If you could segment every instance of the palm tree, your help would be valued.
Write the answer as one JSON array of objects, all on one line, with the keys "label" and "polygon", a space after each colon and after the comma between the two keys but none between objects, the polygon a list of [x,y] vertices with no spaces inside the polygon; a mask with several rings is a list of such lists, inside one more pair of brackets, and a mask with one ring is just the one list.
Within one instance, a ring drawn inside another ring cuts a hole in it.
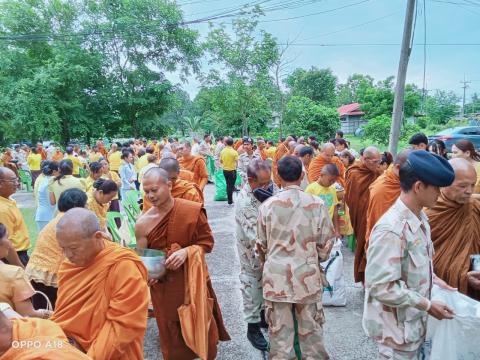
[{"label": "palm tree", "polygon": [[189,130],[191,134],[198,134],[198,133],[202,128],[202,118],[198,116],[191,117],[187,116],[183,117],[183,121],[188,130]]}]

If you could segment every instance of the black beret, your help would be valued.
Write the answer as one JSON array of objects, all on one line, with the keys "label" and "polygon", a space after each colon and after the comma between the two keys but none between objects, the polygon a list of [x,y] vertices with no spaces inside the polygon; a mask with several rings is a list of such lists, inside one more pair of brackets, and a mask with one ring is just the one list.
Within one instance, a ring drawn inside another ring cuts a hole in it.
[{"label": "black beret", "polygon": [[442,157],[424,150],[414,150],[408,156],[408,162],[412,168],[415,174],[423,183],[439,187],[445,187],[449,186],[453,183],[455,176],[453,168],[447,160]]},{"label": "black beret", "polygon": [[254,143],[253,139],[250,137],[243,137],[242,142],[243,143],[249,143],[253,145]]}]

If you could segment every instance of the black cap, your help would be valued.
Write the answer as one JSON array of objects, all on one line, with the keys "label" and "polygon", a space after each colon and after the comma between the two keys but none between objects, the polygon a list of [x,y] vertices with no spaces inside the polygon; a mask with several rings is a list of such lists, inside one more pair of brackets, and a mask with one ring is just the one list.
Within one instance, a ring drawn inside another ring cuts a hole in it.
[{"label": "black cap", "polygon": [[253,139],[250,137],[243,137],[242,139],[242,143],[249,143],[253,145],[254,143]]},{"label": "black cap", "polygon": [[449,186],[453,183],[455,176],[453,168],[448,161],[444,158],[435,154],[430,153],[424,150],[416,150],[409,153],[407,160],[419,180],[426,184],[439,187],[445,187]]}]

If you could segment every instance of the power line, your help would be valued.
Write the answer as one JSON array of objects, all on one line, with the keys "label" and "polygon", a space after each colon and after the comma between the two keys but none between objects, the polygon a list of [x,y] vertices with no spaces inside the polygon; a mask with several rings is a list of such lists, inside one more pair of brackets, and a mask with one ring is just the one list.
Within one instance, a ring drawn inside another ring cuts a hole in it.
[{"label": "power line", "polygon": [[[289,46],[297,46],[326,47],[359,46],[399,46],[402,44],[396,43],[290,43]],[[427,43],[426,46],[480,46],[480,43]],[[422,46],[425,44],[421,43],[420,44],[412,44],[412,46]],[[277,45],[286,45],[286,43],[280,43]]]}]

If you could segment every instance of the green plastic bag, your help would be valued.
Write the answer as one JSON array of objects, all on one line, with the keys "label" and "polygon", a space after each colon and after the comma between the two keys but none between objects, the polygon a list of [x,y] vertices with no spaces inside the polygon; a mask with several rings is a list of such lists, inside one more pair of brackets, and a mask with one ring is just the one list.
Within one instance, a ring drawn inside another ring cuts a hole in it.
[{"label": "green plastic bag", "polygon": [[208,157],[207,155],[206,163],[208,176],[209,182],[213,182],[213,180],[215,176],[215,162],[213,156],[209,155]]},{"label": "green plastic bag", "polygon": [[294,321],[294,327],[295,331],[294,338],[294,346],[295,354],[298,360],[301,360],[302,358],[300,346],[299,342],[298,329],[298,322],[295,315],[295,311],[293,311]]},{"label": "green plastic bag", "polygon": [[217,201],[226,201],[227,199],[226,183],[224,175],[222,170],[218,170],[215,174],[215,193],[214,200]]}]

